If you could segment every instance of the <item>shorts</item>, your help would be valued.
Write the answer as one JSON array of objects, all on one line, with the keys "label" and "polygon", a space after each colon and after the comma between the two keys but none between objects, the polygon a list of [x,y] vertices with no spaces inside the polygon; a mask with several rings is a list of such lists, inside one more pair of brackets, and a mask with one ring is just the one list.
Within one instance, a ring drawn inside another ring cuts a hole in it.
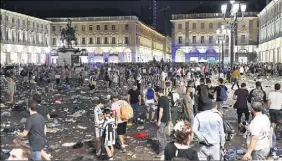
[{"label": "shorts", "polygon": [[278,121],[282,119],[281,116],[281,114],[282,112],[279,110],[270,109],[269,111],[270,119],[271,123],[278,123]]},{"label": "shorts", "polygon": [[115,140],[117,139],[114,138],[110,139],[110,140],[105,138],[104,136],[102,139],[102,145],[105,147],[111,146],[115,145]]},{"label": "shorts", "polygon": [[102,137],[102,133],[103,129],[101,128],[99,128],[95,127],[95,138],[101,138]]},{"label": "shorts", "polygon": [[126,134],[127,122],[122,122],[124,123],[118,123],[117,128],[117,135],[125,135]]}]

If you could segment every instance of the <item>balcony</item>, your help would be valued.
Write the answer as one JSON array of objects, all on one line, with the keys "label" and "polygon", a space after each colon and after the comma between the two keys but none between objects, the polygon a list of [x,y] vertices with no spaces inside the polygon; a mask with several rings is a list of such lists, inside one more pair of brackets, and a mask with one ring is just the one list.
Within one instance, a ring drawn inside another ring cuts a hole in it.
[{"label": "balcony", "polygon": [[[199,19],[216,18],[221,18],[223,17],[222,13],[199,13],[195,14],[176,14],[172,15],[172,20],[189,19]],[[257,17],[258,12],[246,12],[244,15],[244,17]],[[240,14],[239,17],[241,16]]]},{"label": "balcony", "polygon": [[43,43],[35,43],[21,40],[17,41],[7,40],[1,40],[1,43],[6,44],[13,44],[18,45],[33,46],[48,47],[48,45]]}]

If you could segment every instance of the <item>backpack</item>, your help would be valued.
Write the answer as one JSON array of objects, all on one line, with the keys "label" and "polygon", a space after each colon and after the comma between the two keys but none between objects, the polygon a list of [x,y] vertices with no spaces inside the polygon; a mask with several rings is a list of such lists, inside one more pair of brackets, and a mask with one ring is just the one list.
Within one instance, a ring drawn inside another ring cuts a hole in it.
[{"label": "backpack", "polygon": [[264,91],[261,89],[254,89],[252,93],[252,95],[250,103],[257,102],[263,102],[264,98]]},{"label": "backpack", "polygon": [[155,92],[154,91],[152,88],[148,88],[147,90],[146,97],[147,95],[147,100],[151,100],[154,99]]},{"label": "backpack", "polygon": [[120,112],[120,116],[121,120],[128,120],[132,118],[133,118],[134,115],[132,107],[127,102],[123,100],[119,100]]},{"label": "backpack", "polygon": [[227,91],[225,90],[224,86],[219,86],[220,88],[220,92],[219,99],[223,101],[226,101],[228,97],[227,95]]},{"label": "backpack", "polygon": [[200,86],[200,94],[199,101],[203,103],[204,104],[212,104],[212,100],[209,98],[208,93],[208,89],[207,85],[202,85],[204,86]]}]

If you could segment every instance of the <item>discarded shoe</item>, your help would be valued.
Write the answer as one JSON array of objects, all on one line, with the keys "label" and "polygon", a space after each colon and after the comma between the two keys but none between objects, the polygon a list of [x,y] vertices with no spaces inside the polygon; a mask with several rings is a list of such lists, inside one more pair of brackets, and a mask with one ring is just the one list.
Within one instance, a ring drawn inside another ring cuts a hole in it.
[{"label": "discarded shoe", "polygon": [[83,145],[83,143],[81,142],[77,142],[74,146],[73,144],[73,149],[81,148]]}]

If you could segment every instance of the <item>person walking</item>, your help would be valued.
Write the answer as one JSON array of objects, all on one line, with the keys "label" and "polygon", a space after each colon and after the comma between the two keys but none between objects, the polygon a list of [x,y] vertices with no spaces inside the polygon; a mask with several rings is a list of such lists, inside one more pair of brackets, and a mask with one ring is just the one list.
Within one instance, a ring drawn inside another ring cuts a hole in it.
[{"label": "person walking", "polygon": [[232,74],[233,78],[233,84],[231,88],[233,91],[233,89],[235,85],[236,84],[239,90],[239,80],[238,82],[240,75],[239,69],[238,66]]},{"label": "person walking", "polygon": [[136,124],[137,124],[139,116],[141,101],[141,95],[136,84],[134,84],[132,90],[131,88],[128,92],[128,101],[133,109],[134,110],[134,114],[133,123]]},{"label": "person walking", "polygon": [[221,158],[221,149],[223,149],[225,144],[225,136],[223,122],[222,116],[220,112],[216,109],[216,105],[214,103],[208,108],[207,108],[203,111],[197,114],[194,119],[193,126],[193,131],[198,138],[199,140],[200,147],[198,153],[199,159],[202,160],[220,160]]},{"label": "person walking", "polygon": [[249,117],[250,113],[249,112],[247,100],[249,93],[249,92],[246,87],[246,83],[242,83],[241,86],[241,88],[236,90],[234,94],[233,99],[236,100],[236,104],[235,102],[234,107],[237,111],[238,124],[238,128],[239,128],[244,125],[242,125],[242,114],[246,115],[245,116],[245,121],[247,122],[249,121]]},{"label": "person walking", "polygon": [[164,157],[164,152],[167,142],[166,132],[166,128],[168,125],[169,121],[171,121],[171,116],[169,108],[169,100],[165,95],[164,97],[164,92],[162,88],[159,88],[155,90],[158,98],[157,115],[157,137],[159,144],[158,155],[155,157],[160,158],[161,158],[161,161]]},{"label": "person walking", "polygon": [[28,104],[29,106],[30,117],[26,120],[25,128],[23,132],[19,134],[18,139],[22,138],[23,137],[28,136],[29,143],[31,148],[31,159],[35,161],[43,160],[42,159],[41,152],[44,147],[45,147],[46,141],[46,130],[45,119],[41,114],[37,113],[37,105],[36,101],[32,100],[30,100]]},{"label": "person walking", "polygon": [[268,117],[264,114],[261,112],[265,109],[264,108],[263,104],[260,102],[253,102],[252,105],[252,112],[254,116],[254,118],[250,124],[248,128],[248,133],[247,142],[248,148],[246,153],[242,158],[242,160],[246,161],[253,160],[266,160],[271,148],[272,135],[271,134],[271,125]]}]

